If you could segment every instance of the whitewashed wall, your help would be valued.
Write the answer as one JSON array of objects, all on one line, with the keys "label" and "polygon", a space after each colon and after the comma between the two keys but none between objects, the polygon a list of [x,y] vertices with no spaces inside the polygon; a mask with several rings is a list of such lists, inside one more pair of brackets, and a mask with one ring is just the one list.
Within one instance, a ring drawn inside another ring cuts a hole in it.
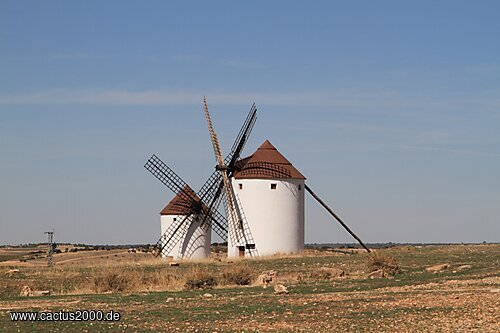
[{"label": "whitewashed wall", "polygon": [[[275,180],[261,179],[233,179],[234,190],[240,201],[254,239],[259,256],[273,255],[279,253],[298,253],[303,251],[304,247],[304,180],[298,179]],[[229,236],[228,256],[237,256],[238,252]],[[276,189],[271,189],[271,184],[276,184]]]},{"label": "whitewashed wall", "polygon": [[[164,258],[171,256],[175,259],[202,259],[207,257],[210,255],[211,233],[210,227],[207,231],[201,227],[201,222],[194,221],[190,226],[186,233],[185,238],[178,243],[170,252],[161,256]],[[161,236],[173,221],[174,217],[178,219],[183,218],[183,216],[173,215],[161,215]]]}]

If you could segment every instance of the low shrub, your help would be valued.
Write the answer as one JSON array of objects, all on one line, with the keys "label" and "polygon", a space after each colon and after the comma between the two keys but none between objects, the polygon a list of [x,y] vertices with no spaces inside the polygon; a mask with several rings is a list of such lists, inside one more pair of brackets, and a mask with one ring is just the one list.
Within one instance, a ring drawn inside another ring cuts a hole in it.
[{"label": "low shrub", "polygon": [[223,279],[226,284],[245,285],[250,285],[254,279],[254,275],[252,271],[248,266],[244,265],[239,265],[237,266],[231,266],[225,269],[222,275]]},{"label": "low shrub", "polygon": [[379,251],[375,251],[370,254],[367,261],[367,268],[369,272],[373,272],[382,269],[386,274],[392,276],[401,273],[402,271],[400,266],[396,259],[391,256]]},{"label": "low shrub", "polygon": [[216,276],[209,272],[198,268],[194,269],[186,275],[186,279],[185,286],[188,289],[206,289],[211,288],[217,284],[217,280]]}]

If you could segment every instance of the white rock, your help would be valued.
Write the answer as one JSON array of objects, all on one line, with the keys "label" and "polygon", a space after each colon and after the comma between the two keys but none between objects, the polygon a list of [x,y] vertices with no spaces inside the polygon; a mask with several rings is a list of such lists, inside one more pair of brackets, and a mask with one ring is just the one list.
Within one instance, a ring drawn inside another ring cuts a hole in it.
[{"label": "white rock", "polygon": [[279,295],[282,294],[287,294],[289,293],[287,289],[288,288],[281,284],[276,284],[274,287],[275,293]]},{"label": "white rock", "polygon": [[444,264],[440,264],[428,267],[425,269],[427,272],[431,272],[435,273],[440,272],[444,270],[449,268],[450,266],[450,264],[446,263]]}]

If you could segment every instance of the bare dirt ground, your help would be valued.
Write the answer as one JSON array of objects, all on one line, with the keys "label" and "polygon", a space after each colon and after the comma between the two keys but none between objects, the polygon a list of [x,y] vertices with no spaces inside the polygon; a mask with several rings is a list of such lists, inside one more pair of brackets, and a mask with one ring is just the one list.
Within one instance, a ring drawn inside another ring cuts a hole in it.
[{"label": "bare dirt ground", "polygon": [[[401,274],[380,278],[368,278],[368,254],[311,251],[301,256],[280,256],[256,260],[185,262],[173,267],[148,255],[105,251],[90,251],[78,257],[61,256],[53,269],[40,266],[24,267],[13,265],[0,267],[0,331],[13,332],[64,331],[93,332],[104,331],[127,332],[151,332],[166,331],[189,332],[481,332],[500,332],[500,245],[451,245],[453,246],[396,247],[378,251],[395,258],[402,268]],[[27,322],[11,321],[11,311],[73,311],[78,309],[116,311],[121,313],[121,321],[42,322],[38,321]],[[187,281],[196,272],[205,272],[215,280],[205,289],[189,289]],[[225,280],[228,272],[249,272],[253,281],[252,285],[238,286]],[[20,297],[19,292],[25,284],[36,290],[51,290],[52,296]],[[276,270],[276,275],[266,288],[256,281],[259,274],[269,270]],[[289,294],[276,295],[273,286],[278,283],[286,286]],[[342,270],[347,274],[341,277],[325,274],[330,269]],[[440,264],[449,264],[446,268],[434,272],[425,268]],[[99,292],[104,278],[109,284],[105,292]],[[13,269],[20,269],[15,273],[7,273]]]}]

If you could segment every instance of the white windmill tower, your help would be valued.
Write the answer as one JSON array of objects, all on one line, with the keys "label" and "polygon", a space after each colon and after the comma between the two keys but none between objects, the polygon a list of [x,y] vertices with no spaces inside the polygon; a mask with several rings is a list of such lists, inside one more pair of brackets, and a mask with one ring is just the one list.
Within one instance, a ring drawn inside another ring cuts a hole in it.
[{"label": "white windmill tower", "polygon": [[298,253],[304,250],[304,204],[305,178],[267,139],[251,156],[241,159],[237,164],[237,168],[232,178],[234,188],[240,204],[245,213],[259,255],[272,255],[278,253]]},{"label": "white windmill tower", "polygon": [[[164,235],[170,226],[176,224],[178,220],[187,219],[193,222],[184,226],[180,232],[180,241],[166,251],[162,251],[161,255],[164,259],[171,255],[175,259],[202,259],[210,256],[211,234],[211,229],[208,225],[203,223],[203,216],[192,211],[188,200],[182,195],[178,193],[167,205],[160,213],[161,229],[161,234]],[[197,200],[200,199],[190,187],[186,185],[183,189],[183,193],[188,193]],[[167,240],[162,238],[162,246],[166,246]]]},{"label": "white windmill tower", "polygon": [[253,155],[230,164],[223,160],[216,133],[215,134],[205,98],[204,105],[204,111],[217,163],[216,169],[222,175],[227,222],[228,238],[228,257],[272,255],[279,253],[295,253],[302,252],[304,248],[304,191],[308,192],[369,252],[368,248],[326,204],[305,183],[305,177],[267,140],[261,145]]},{"label": "white windmill tower", "polygon": [[278,253],[295,253],[303,251],[304,245],[304,191],[308,192],[319,203],[353,236],[366,251],[370,252],[369,248],[361,240],[342,220],[305,182],[305,178],[267,139],[256,151],[253,155],[242,159],[236,163],[232,181],[241,208],[245,212],[259,255],[270,255]]}]

